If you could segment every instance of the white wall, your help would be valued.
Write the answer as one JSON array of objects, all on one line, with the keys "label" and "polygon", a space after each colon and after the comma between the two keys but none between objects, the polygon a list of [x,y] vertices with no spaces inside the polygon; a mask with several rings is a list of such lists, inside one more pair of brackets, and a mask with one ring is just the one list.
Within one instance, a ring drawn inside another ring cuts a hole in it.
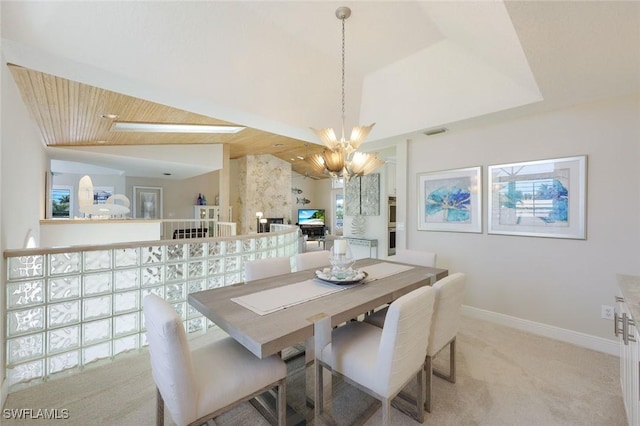
[{"label": "white wall", "polygon": [[77,245],[100,245],[144,241],[159,241],[162,237],[162,229],[161,222],[157,220],[50,220],[41,222],[40,227],[41,247],[55,247]]},{"label": "white wall", "polygon": [[[292,182],[291,213],[292,223],[297,223],[298,209],[310,208],[311,209],[325,209],[325,216],[326,226],[332,227],[333,215],[331,201],[331,180],[327,179],[315,180],[296,173],[292,171]],[[303,193],[293,193],[294,189],[300,189]],[[309,200],[309,204],[303,204],[303,199]]]},{"label": "white wall", "polygon": [[[28,231],[33,230],[37,241],[39,237],[39,220],[44,216],[44,200],[45,172],[48,168],[46,156],[38,133],[25,108],[13,79],[2,60],[0,95],[2,114],[0,149],[1,154],[0,189],[1,198],[0,213],[0,251],[23,247]],[[0,330],[5,330],[6,302],[4,274],[0,274],[2,278],[0,297]],[[4,343],[4,339],[0,339],[0,382],[4,383],[6,349]],[[4,401],[4,392],[0,397],[0,406]],[[3,257],[2,263],[3,271],[7,270]]]},{"label": "white wall", "polygon": [[126,190],[125,194],[131,201],[133,210],[133,186],[161,187],[163,190],[163,219],[185,219],[194,217],[194,205],[196,205],[198,194],[205,194],[208,205],[214,205],[216,195],[218,195],[218,186],[219,172],[215,171],[188,179],[182,180],[177,180],[161,178],[152,178],[126,177]]},{"label": "white wall", "polygon": [[[640,274],[639,250],[640,182],[638,168],[640,161],[640,99],[636,96],[582,105],[550,113],[474,129],[414,140],[408,146],[407,244],[409,248],[431,250],[438,252],[438,266],[468,273],[468,284],[465,304],[481,309],[612,340],[612,321],[600,319],[601,304],[612,305],[616,288],[615,273]],[[486,234],[487,165],[570,156],[587,154],[587,240],[573,240],[496,235]],[[474,166],[483,166],[483,234],[416,231],[416,173]]]}]

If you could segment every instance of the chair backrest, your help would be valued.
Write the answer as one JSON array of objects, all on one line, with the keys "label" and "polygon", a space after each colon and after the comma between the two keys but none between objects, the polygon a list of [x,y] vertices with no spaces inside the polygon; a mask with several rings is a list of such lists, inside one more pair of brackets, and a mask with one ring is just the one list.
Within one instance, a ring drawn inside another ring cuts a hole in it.
[{"label": "chair backrest", "polygon": [[429,338],[428,355],[433,356],[438,352],[456,336],[459,329],[461,313],[461,306],[464,300],[466,275],[463,273],[455,273],[444,278],[438,281],[432,286],[436,293],[433,316]]},{"label": "chair backrest", "polygon": [[172,306],[160,297],[152,294],[146,296],[143,301],[143,308],[147,337],[149,345],[150,360],[153,378],[164,400],[166,406],[176,424],[187,424],[197,419],[197,394],[191,355],[182,321]]},{"label": "chair backrest", "polygon": [[434,252],[416,250],[402,249],[397,249],[396,255],[388,257],[390,258],[388,259],[400,262],[405,263],[427,267],[436,267],[437,254]]},{"label": "chair backrest", "polygon": [[295,255],[295,260],[296,270],[299,271],[316,268],[327,266],[331,265],[329,259],[331,253],[325,249],[321,251],[314,251],[302,253]]},{"label": "chair backrest", "polygon": [[286,274],[291,272],[291,261],[289,257],[273,257],[275,258],[270,258],[246,261],[244,266],[245,274],[245,281],[250,281],[280,275]]},{"label": "chair backrest", "polygon": [[374,390],[383,396],[389,396],[399,391],[424,363],[427,347],[435,297],[435,290],[429,286],[423,286],[397,299],[389,306],[381,336],[380,347],[378,352],[376,385]]}]

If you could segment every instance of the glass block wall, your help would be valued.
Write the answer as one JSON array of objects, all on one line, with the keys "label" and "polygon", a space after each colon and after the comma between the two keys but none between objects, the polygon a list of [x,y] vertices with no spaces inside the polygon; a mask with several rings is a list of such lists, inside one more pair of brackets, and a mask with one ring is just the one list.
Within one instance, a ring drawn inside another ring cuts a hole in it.
[{"label": "glass block wall", "polygon": [[84,248],[9,250],[4,253],[7,260],[6,315],[7,379],[11,390],[41,381],[57,373],[78,370],[91,363],[112,359],[120,354],[140,349],[146,345],[142,304],[145,295],[154,293],[168,300],[182,318],[188,334],[204,333],[214,325],[188,304],[187,297],[189,293],[243,282],[244,261],[279,256],[292,256],[298,252],[298,227],[276,232],[220,239],[172,240],[124,245],[94,246]]}]

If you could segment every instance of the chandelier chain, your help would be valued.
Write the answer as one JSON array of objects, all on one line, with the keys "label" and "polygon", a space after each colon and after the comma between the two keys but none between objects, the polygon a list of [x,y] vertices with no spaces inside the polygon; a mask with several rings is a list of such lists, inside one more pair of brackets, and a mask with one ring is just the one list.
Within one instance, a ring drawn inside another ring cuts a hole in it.
[{"label": "chandelier chain", "polygon": [[342,18],[342,50],[341,54],[342,58],[342,73],[341,77],[342,79],[341,91],[342,101],[342,140],[344,140],[345,134],[344,130],[345,122],[345,22],[346,18]]}]

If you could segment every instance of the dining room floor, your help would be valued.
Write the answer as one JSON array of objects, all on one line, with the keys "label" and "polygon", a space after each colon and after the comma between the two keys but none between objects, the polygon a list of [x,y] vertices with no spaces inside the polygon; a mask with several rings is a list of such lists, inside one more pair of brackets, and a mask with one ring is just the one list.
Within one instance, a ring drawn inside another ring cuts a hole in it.
[{"label": "dining room floor", "polygon": [[[457,340],[457,384],[452,384],[433,376],[432,413],[425,413],[425,425],[627,425],[619,379],[619,359],[613,356],[484,321],[463,317]],[[58,378],[9,394],[4,409],[46,409],[68,409],[69,418],[55,424],[74,425],[95,424],[121,426],[155,424],[155,386],[151,376],[148,354],[143,351],[112,362],[86,369],[80,373]],[[327,406],[328,413],[338,425],[353,425],[359,415],[375,402],[367,395],[343,382],[334,381],[334,401]],[[291,363],[287,391],[289,403],[307,414],[307,424],[323,424],[312,419],[311,412],[304,404],[302,357]],[[215,425],[268,425],[265,419],[247,402],[216,419]],[[394,426],[415,425],[419,423],[392,408],[391,421]],[[222,331],[216,330],[190,341],[193,348],[225,335]],[[42,420],[16,420],[3,417],[2,425],[9,426],[43,425]],[[380,424],[382,411],[378,408],[365,424],[370,426]],[[448,356],[445,349],[435,360],[436,366],[447,366]],[[165,424],[174,424],[166,413]]]}]

